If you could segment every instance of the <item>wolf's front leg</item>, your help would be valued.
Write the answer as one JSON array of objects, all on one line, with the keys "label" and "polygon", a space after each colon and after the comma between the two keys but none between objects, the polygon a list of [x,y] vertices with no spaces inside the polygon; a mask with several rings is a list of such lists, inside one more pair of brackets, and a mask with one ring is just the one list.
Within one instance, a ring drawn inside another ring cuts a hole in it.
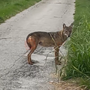
[{"label": "wolf's front leg", "polygon": [[55,64],[57,65],[61,65],[61,62],[59,60],[59,47],[55,47],[54,50],[55,48]]}]

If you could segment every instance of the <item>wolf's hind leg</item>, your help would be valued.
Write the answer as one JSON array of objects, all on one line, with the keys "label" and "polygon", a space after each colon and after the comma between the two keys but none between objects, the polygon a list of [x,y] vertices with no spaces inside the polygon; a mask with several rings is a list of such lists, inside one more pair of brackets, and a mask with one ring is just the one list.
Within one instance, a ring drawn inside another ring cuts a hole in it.
[{"label": "wolf's hind leg", "polygon": [[31,49],[28,55],[28,63],[32,65],[34,62],[32,62],[31,57],[32,53],[33,53],[37,46],[33,46],[32,48],[31,46]]},{"label": "wolf's hind leg", "polygon": [[27,43],[30,49],[30,51],[28,55],[28,63],[32,65],[34,62],[32,62],[31,57],[32,54],[37,47],[38,44],[35,38],[30,36],[27,40]]}]

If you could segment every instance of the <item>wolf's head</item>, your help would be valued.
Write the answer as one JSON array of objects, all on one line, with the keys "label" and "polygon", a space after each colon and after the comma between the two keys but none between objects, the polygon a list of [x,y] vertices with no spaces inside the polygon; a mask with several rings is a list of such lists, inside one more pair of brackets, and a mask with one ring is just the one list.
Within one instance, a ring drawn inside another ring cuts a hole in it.
[{"label": "wolf's head", "polygon": [[72,32],[73,23],[69,26],[65,26],[67,25],[63,24],[63,34],[67,36],[67,37],[71,37],[70,36]]}]

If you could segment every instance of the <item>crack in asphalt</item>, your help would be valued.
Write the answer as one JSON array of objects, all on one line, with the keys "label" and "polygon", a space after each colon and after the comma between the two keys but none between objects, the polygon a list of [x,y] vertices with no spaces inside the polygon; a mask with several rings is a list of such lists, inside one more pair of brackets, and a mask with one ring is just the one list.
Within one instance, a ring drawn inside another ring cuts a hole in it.
[{"label": "crack in asphalt", "polygon": [[[0,71],[4,70],[2,71],[7,71],[5,70],[10,69],[14,67],[16,63],[21,57],[21,56],[17,59],[16,59],[12,66],[10,68],[2,69],[0,70]],[[3,76],[3,74],[1,75],[0,76],[1,79],[6,76],[10,73],[12,72],[9,70],[8,71],[6,74],[5,72]]]},{"label": "crack in asphalt", "polygon": [[61,4],[72,5],[74,3],[62,3],[60,2],[55,4]]},{"label": "crack in asphalt", "polygon": [[[47,74],[47,73],[44,72],[48,72],[46,70],[45,71],[43,66],[31,65],[29,65],[25,63],[26,64],[24,64],[20,67],[12,71],[10,71],[5,75],[7,76],[4,75],[1,80],[4,80],[2,81],[4,82],[1,81],[0,85],[1,84],[2,84],[6,87],[3,88],[3,90],[8,90],[9,89],[11,90],[17,88],[18,89],[22,88],[22,84],[23,82],[18,79],[22,78],[21,79],[23,78],[24,80],[24,78],[29,80],[32,79],[37,78],[39,80],[40,79],[41,81],[41,77],[43,80],[45,78],[45,81],[49,81],[48,80],[48,77],[47,80],[46,80],[45,76],[46,78]],[[28,89],[29,88],[30,90],[31,85],[30,87],[25,87]],[[43,75],[41,74],[44,73],[46,73]],[[11,89],[9,88],[13,88]]]},{"label": "crack in asphalt", "polygon": [[10,38],[0,38],[0,40],[6,39],[4,40],[8,39],[12,39]]},{"label": "crack in asphalt", "polygon": [[[46,81],[47,74],[47,70],[45,70],[43,69],[47,67],[48,68],[46,63],[45,66],[31,65],[27,64],[25,60],[24,61],[22,65],[18,68],[14,69],[14,67],[18,61],[22,59],[24,55],[24,53],[16,60],[15,61],[13,65],[9,68],[13,68],[13,71],[12,69],[10,70],[5,74],[1,76],[0,77],[0,83],[3,87],[3,90],[8,90],[10,89],[11,90],[16,89],[22,89],[20,88],[25,89],[29,89],[28,90],[30,89],[31,90],[31,85],[30,88],[28,84],[28,87],[23,87],[25,88],[22,87],[22,83],[23,83],[21,79],[21,81],[19,80],[20,78],[23,79],[24,79],[24,78],[29,80],[32,79],[36,78],[37,79],[43,80],[45,77],[45,81],[39,81],[45,84],[46,83],[47,83],[48,79],[48,77]],[[42,50],[38,52],[41,53],[43,51],[44,54],[44,51]],[[44,48],[42,49],[46,50],[48,49]],[[43,76],[42,73],[45,73]],[[41,88],[39,86],[36,87]],[[32,88],[34,88],[33,86]],[[11,89],[10,88],[11,88],[13,89]]]}]

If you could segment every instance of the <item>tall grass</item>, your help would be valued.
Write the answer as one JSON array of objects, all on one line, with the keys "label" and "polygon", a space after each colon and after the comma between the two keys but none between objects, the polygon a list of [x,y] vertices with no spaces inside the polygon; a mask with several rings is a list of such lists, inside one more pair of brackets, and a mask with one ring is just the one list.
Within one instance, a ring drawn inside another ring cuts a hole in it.
[{"label": "tall grass", "polygon": [[90,35],[90,23],[87,23],[87,21],[83,22],[81,22],[79,26],[76,28],[75,27],[76,31],[75,30],[71,38],[71,39],[68,43],[68,60],[66,69],[67,75],[68,78],[75,77],[81,77],[82,75],[85,76],[90,76],[90,37],[89,39]]},{"label": "tall grass", "polygon": [[[68,58],[67,64],[65,68],[64,80],[65,79],[74,78],[78,77],[76,78],[82,77],[82,85],[84,85],[88,88],[90,89],[90,0],[76,0],[76,7],[74,19],[75,20],[74,24],[73,33],[70,39],[70,40],[67,45],[68,47],[68,51],[67,60]],[[87,83],[88,81],[88,85]]]},{"label": "tall grass", "polygon": [[0,23],[2,23],[7,19],[11,17],[25,9],[31,6],[40,1],[41,0],[0,0]]}]

